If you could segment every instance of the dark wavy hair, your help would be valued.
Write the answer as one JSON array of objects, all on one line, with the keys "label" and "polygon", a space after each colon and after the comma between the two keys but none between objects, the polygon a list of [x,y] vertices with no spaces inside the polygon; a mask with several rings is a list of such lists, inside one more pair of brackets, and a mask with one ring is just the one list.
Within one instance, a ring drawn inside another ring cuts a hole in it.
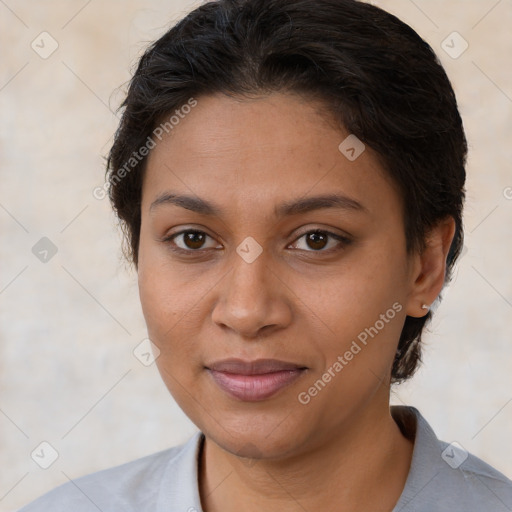
[{"label": "dark wavy hair", "polygon": [[[446,283],[450,281],[454,264],[461,251],[463,242],[462,213],[465,196],[465,170],[467,143],[454,92],[447,75],[431,47],[408,25],[380,8],[355,0],[221,0],[205,3],[192,11],[149,47],[141,57],[121,107],[123,113],[107,162],[107,180],[109,197],[125,236],[125,254],[137,268],[140,229],[142,180],[146,159],[138,154],[161,121],[194,98],[218,92],[240,97],[278,92],[298,93],[312,100],[320,100],[338,123],[376,151],[385,170],[397,186],[403,200],[403,211],[408,253],[424,250],[429,229],[448,216],[455,220],[456,230],[447,258]],[[432,315],[432,311],[420,318],[407,316],[400,338],[391,376],[393,382],[400,382],[412,376],[421,359],[421,334]]]}]

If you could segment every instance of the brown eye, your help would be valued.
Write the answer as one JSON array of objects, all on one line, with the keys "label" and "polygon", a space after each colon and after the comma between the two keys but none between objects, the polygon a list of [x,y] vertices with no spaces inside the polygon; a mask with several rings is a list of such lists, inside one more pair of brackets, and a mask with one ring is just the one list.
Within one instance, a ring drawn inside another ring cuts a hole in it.
[{"label": "brown eye", "polygon": [[173,246],[173,250],[185,252],[194,252],[209,248],[215,248],[215,245],[208,247],[204,246],[207,239],[214,240],[204,232],[196,230],[185,230],[167,237],[162,241],[169,243]]},{"label": "brown eye", "polygon": [[306,235],[306,242],[308,246],[315,250],[319,250],[324,248],[327,244],[329,236],[324,233],[320,232],[311,232]]},{"label": "brown eye", "polygon": [[183,234],[183,240],[186,246],[191,249],[200,249],[204,242],[206,235],[200,232],[187,232]]},{"label": "brown eye", "polygon": [[[302,245],[296,248],[310,252],[330,252],[331,248],[333,250],[341,249],[345,246],[350,244],[351,240],[348,238],[328,231],[320,230],[314,230],[306,233],[299,237],[295,243],[295,245]],[[303,239],[306,243],[299,244],[298,241]],[[324,249],[331,244],[325,251]],[[330,243],[333,239],[334,243]]]}]

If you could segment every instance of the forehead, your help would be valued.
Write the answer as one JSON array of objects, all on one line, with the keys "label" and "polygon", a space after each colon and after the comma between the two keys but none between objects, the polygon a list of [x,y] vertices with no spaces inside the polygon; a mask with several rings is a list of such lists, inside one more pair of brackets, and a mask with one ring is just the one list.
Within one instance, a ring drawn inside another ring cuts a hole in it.
[{"label": "forehead", "polygon": [[198,97],[196,106],[177,123],[156,145],[148,157],[143,187],[143,208],[147,213],[154,200],[170,191],[211,199],[216,203],[228,203],[234,211],[241,211],[242,207],[252,205],[260,212],[262,208],[276,210],[276,204],[286,202],[286,198],[338,193],[360,202],[369,212],[388,203],[396,203],[399,199],[390,180],[381,167],[376,154],[368,146],[355,160],[351,160],[338,148],[350,134],[342,127],[336,127],[319,103],[314,103],[292,94],[275,93],[268,96],[251,99],[234,99],[221,94]]}]

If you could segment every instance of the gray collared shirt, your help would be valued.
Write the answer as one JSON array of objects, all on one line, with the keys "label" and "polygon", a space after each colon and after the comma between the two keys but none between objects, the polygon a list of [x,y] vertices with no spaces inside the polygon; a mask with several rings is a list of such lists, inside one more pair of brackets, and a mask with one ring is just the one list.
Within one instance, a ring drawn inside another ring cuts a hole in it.
[{"label": "gray collared shirt", "polygon": [[[197,432],[189,441],[184,444],[115,467],[93,473],[64,484],[49,492],[23,508],[18,512],[202,512],[198,486],[198,458],[204,437],[201,432]],[[407,481],[393,512],[512,512],[512,481],[480,459],[466,452],[460,445],[446,443],[437,439],[435,433],[416,408],[404,406],[391,406],[391,413],[405,435],[414,441],[413,457]]]}]

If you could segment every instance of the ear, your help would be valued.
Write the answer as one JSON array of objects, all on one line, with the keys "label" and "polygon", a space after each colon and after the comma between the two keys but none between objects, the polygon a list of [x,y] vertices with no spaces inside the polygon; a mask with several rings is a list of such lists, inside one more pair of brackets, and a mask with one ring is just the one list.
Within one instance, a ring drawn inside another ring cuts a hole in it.
[{"label": "ear", "polygon": [[430,306],[438,296],[442,289],[445,281],[446,263],[447,257],[455,232],[455,220],[449,215],[427,233],[425,249],[421,253],[416,253],[412,258],[410,269],[410,289],[406,309],[406,315],[413,317],[422,317],[428,314],[428,309],[423,309],[422,305]]}]

